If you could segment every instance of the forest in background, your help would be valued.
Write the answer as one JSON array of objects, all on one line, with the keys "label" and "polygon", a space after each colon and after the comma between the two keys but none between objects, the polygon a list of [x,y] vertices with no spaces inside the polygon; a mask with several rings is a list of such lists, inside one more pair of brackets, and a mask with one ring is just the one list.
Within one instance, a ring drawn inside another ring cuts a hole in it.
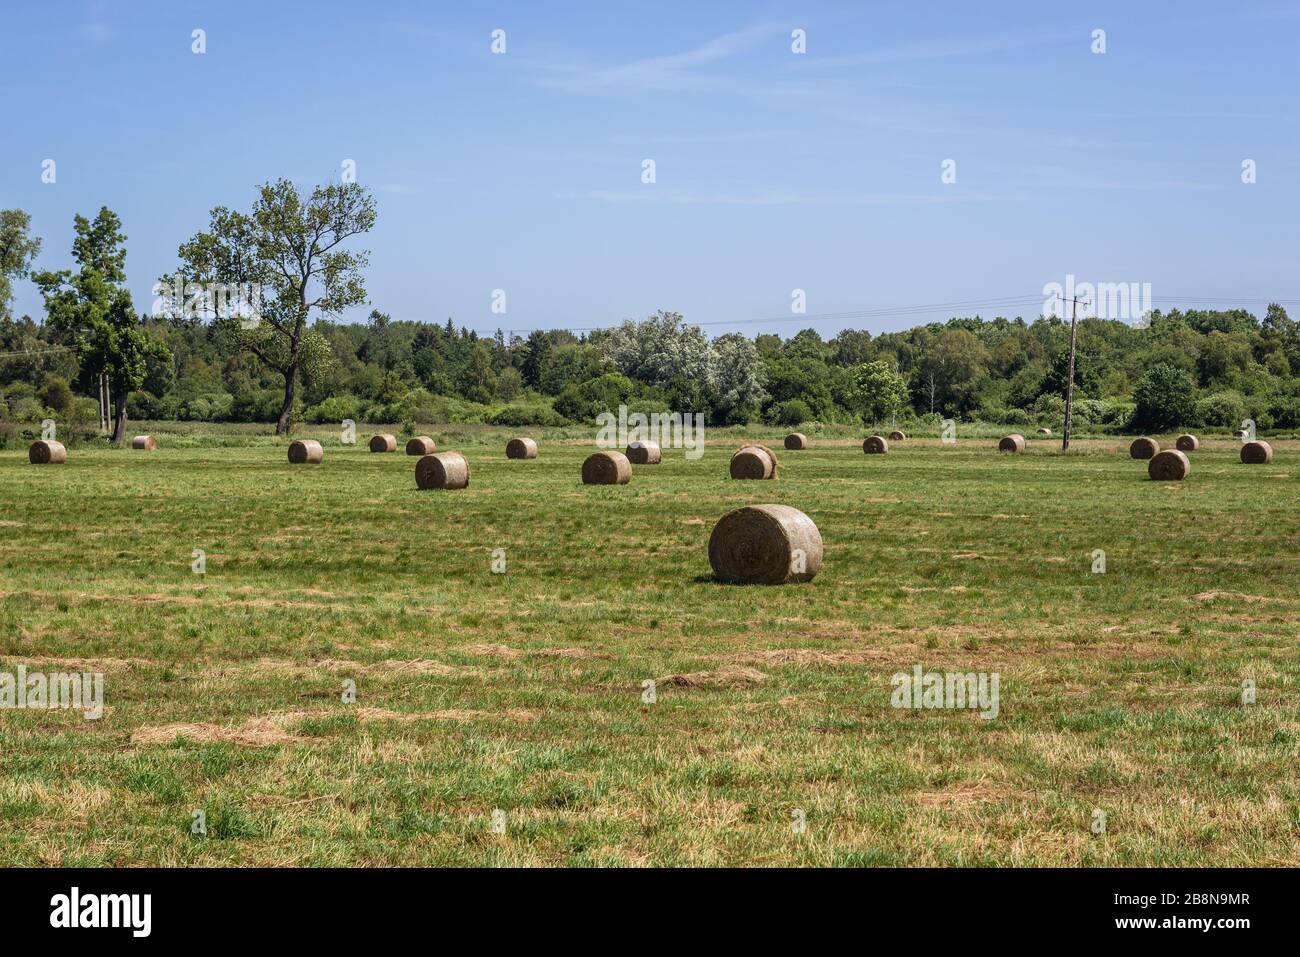
[{"label": "forest in background", "polygon": [[[850,328],[827,340],[810,328],[789,336],[727,334],[710,339],[671,310],[580,336],[564,329],[485,337],[452,321],[396,321],[376,307],[363,324],[333,321],[342,306],[369,303],[361,279],[365,253],[341,253],[318,239],[323,224],[340,230],[338,243],[373,227],[373,209],[359,187],[319,187],[308,197],[283,181],[262,187],[260,202],[247,216],[216,208],[210,227],[180,247],[177,277],[277,279],[245,266],[233,277],[229,264],[294,259],[308,238],[323,249],[319,275],[307,269],[273,296],[266,323],[255,333],[214,307],[189,314],[141,309],[125,291],[125,238],[116,217],[105,208],[95,219],[77,217],[76,270],[36,271],[40,242],[28,235],[29,218],[20,209],[0,212],[0,421],[98,423],[100,375],[113,377],[119,419],[239,422],[481,423],[514,426],[588,423],[623,404],[637,411],[703,412],[710,425],[905,422],[949,418],[1019,427],[1060,425],[1063,419],[1069,339],[1069,320],[965,316],[880,335]],[[1139,323],[1087,318],[1079,322],[1073,415],[1076,429],[1152,432],[1194,427],[1234,429],[1250,417],[1260,431],[1300,428],[1300,328],[1281,305],[1271,304],[1261,319],[1245,309],[1152,311]],[[30,278],[44,291],[47,316],[12,316],[13,283]],[[303,224],[298,237],[257,236],[257,225],[289,210]],[[335,284],[313,303],[303,291],[319,282]]]}]

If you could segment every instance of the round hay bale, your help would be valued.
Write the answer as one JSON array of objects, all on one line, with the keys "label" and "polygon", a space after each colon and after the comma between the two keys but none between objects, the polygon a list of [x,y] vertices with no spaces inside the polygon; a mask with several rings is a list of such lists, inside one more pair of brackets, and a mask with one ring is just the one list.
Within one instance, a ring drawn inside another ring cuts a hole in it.
[{"label": "round hay bale", "polygon": [[1240,461],[1245,464],[1266,464],[1271,462],[1273,457],[1273,451],[1270,444],[1261,440],[1247,442],[1243,445],[1240,452]]},{"label": "round hay bale", "polygon": [[132,449],[137,450],[148,450],[152,451],[157,449],[157,441],[152,435],[141,435],[133,437],[132,442]]},{"label": "round hay bale", "polygon": [[743,447],[732,455],[729,465],[730,478],[735,479],[748,479],[759,480],[776,478],[778,470],[776,456],[772,450],[764,446],[751,445]]},{"label": "round hay bale", "polygon": [[784,439],[784,448],[788,450],[807,450],[810,446],[808,437],[803,433],[789,433]]},{"label": "round hay bale", "polygon": [[467,461],[462,454],[454,451],[424,455],[417,463],[415,473],[418,489],[461,489],[469,486],[469,469]]},{"label": "round hay bale", "polygon": [[1238,429],[1233,432],[1233,437],[1237,439],[1245,439],[1247,436],[1247,431]]},{"label": "round hay bale", "polygon": [[1130,455],[1132,459],[1138,460],[1149,459],[1156,455],[1160,450],[1159,444],[1155,440],[1148,437],[1140,437],[1132,442],[1130,446]]},{"label": "round hay bale", "polygon": [[406,445],[406,454],[412,456],[422,456],[431,454],[436,451],[436,444],[432,438],[425,436],[418,436],[410,439]]},{"label": "round hay bale", "polygon": [[1149,479],[1157,481],[1173,481],[1185,479],[1190,471],[1190,461],[1184,452],[1177,450],[1165,450],[1158,453],[1151,458],[1148,465]]},{"label": "round hay bale", "polygon": [[815,523],[804,513],[790,506],[768,504],[741,507],[725,514],[716,524],[711,534],[708,547],[710,564],[716,577],[725,582],[755,584],[780,584],[811,580],[817,573],[823,560],[823,542]]},{"label": "round hay bale", "polygon": [[889,433],[887,437],[889,441],[893,442],[904,441],[908,438],[902,430],[894,430]]},{"label": "round hay bale", "polygon": [[1199,440],[1195,435],[1189,434],[1182,434],[1177,437],[1175,445],[1176,449],[1183,452],[1195,451],[1199,449]]},{"label": "round hay bale", "polygon": [[1022,434],[1014,433],[1003,437],[999,442],[998,448],[999,452],[1018,453],[1025,451],[1026,441]]},{"label": "round hay bale", "polygon": [[1052,436],[1052,430],[1046,427],[1042,427],[1037,430],[1037,435],[1048,436]]},{"label": "round hay bale", "polygon": [[369,451],[373,453],[380,453],[395,452],[397,445],[397,440],[395,436],[390,434],[378,434],[371,437],[369,441]]},{"label": "round hay bale", "polygon": [[317,440],[295,440],[288,446],[288,459],[291,464],[320,464],[323,460],[323,448]]},{"label": "round hay bale", "polygon": [[526,437],[516,437],[509,441],[506,448],[506,454],[509,459],[532,459],[538,457],[538,445],[534,439]]},{"label": "round hay bale", "polygon": [[59,442],[54,440],[38,440],[29,447],[29,463],[34,464],[61,464],[66,462],[67,455],[65,447]]},{"label": "round hay bale", "polygon": [[581,472],[583,484],[627,484],[630,480],[632,472],[632,465],[627,456],[617,451],[600,451],[589,456],[583,463]]},{"label": "round hay bale", "polygon": [[624,454],[631,464],[640,465],[649,465],[660,464],[662,460],[662,452],[659,444],[651,441],[636,441],[629,443]]},{"label": "round hay bale", "polygon": [[886,454],[889,450],[888,441],[883,437],[877,435],[873,435],[866,439],[863,444],[863,450],[864,454]]}]

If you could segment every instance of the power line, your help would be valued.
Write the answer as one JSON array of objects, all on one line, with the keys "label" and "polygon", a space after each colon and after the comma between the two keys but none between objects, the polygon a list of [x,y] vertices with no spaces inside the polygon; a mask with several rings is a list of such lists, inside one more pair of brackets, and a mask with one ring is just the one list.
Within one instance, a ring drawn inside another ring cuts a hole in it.
[{"label": "power line", "polygon": [[[716,320],[684,323],[698,327],[830,322],[835,321],[848,322],[882,318],[905,317],[944,312],[952,310],[985,310],[1004,307],[1011,308],[1022,307],[1047,301],[1042,294],[1037,294],[935,303],[873,308],[834,313],[806,314],[750,319]],[[1258,298],[1226,296],[1166,296],[1149,296],[1149,302],[1207,305],[1229,304],[1241,306],[1278,304],[1285,306],[1300,306],[1300,299]],[[572,332],[589,332],[617,328],[619,323],[584,327],[565,326],[559,327]],[[540,327],[536,328],[508,330],[511,335],[550,330]]]},{"label": "power line", "polygon": [[27,350],[5,353],[0,353],[0,358],[4,358],[25,357],[75,349],[73,346],[53,346],[37,350]]}]

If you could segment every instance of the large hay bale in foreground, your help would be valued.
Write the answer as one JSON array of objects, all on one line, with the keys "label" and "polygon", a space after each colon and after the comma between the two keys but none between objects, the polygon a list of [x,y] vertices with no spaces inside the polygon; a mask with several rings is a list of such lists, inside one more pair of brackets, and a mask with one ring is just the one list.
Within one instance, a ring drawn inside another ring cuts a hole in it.
[{"label": "large hay bale in foreground", "polygon": [[29,447],[29,463],[34,464],[61,464],[66,462],[67,455],[65,447],[59,442],[54,440],[38,440]]},{"label": "large hay bale in foreground", "polygon": [[889,441],[894,442],[905,441],[907,438],[906,434],[900,430],[894,430],[889,433],[887,437]]},{"label": "large hay bale in foreground", "polygon": [[581,472],[583,484],[628,484],[632,474],[632,465],[627,456],[617,451],[600,451],[589,456],[583,463]]},{"label": "large hay bale in foreground", "polygon": [[1158,453],[1150,459],[1148,466],[1149,479],[1160,481],[1180,480],[1186,478],[1190,471],[1190,461],[1184,452],[1176,450],[1165,450]]},{"label": "large hay bale in foreground", "polygon": [[1130,446],[1130,455],[1132,459],[1139,460],[1151,459],[1161,450],[1157,441],[1148,437],[1140,437],[1132,442]]},{"label": "large hay bale in foreground", "polygon": [[148,450],[152,451],[157,449],[157,441],[152,435],[139,435],[132,438],[132,450]]},{"label": "large hay bale in foreground", "polygon": [[806,450],[811,446],[808,438],[805,434],[795,432],[787,435],[784,439],[784,448],[788,450]]},{"label": "large hay bale in foreground", "polygon": [[462,454],[454,451],[426,455],[417,462],[415,473],[418,489],[463,489],[469,485],[469,469],[467,461]]},{"label": "large hay bale in foreground", "polygon": [[1018,453],[1025,451],[1026,441],[1022,434],[1012,433],[1002,438],[999,442],[998,448],[999,452]]},{"label": "large hay bale in foreground", "polygon": [[517,437],[512,439],[507,443],[506,452],[508,459],[532,459],[538,456],[538,445],[534,439],[526,437]]},{"label": "large hay bale in foreground", "polygon": [[823,543],[816,525],[805,513],[785,505],[768,504],[742,507],[726,513],[715,526],[709,540],[709,560],[715,576],[725,582],[759,584],[779,584],[812,580],[820,568],[823,556]]},{"label": "large hay bale in foreground", "polygon": [[662,458],[662,452],[659,444],[651,441],[635,441],[628,444],[624,454],[631,464],[640,465],[648,465],[661,464]]},{"label": "large hay bale in foreground", "polygon": [[1266,464],[1271,462],[1273,458],[1273,451],[1270,444],[1261,440],[1247,442],[1243,445],[1240,452],[1240,459],[1243,464]]},{"label": "large hay bale in foreground", "polygon": [[295,440],[288,446],[288,459],[291,464],[320,464],[323,460],[323,448],[317,440]]},{"label": "large hay bale in foreground", "polygon": [[874,435],[867,438],[863,444],[863,450],[864,454],[886,454],[889,450],[888,441],[882,436]]},{"label": "large hay bale in foreground", "polygon": [[741,447],[731,458],[729,465],[731,479],[750,480],[776,479],[778,470],[777,460],[773,451],[765,446],[752,445]]},{"label": "large hay bale in foreground", "polygon": [[369,451],[373,453],[384,453],[395,452],[397,445],[397,440],[395,436],[391,434],[375,434],[369,441]]},{"label": "large hay bale in foreground", "polygon": [[1182,434],[1177,437],[1175,445],[1176,450],[1184,452],[1195,451],[1199,449],[1199,440],[1196,435],[1188,434]]},{"label": "large hay bale in foreground", "polygon": [[418,436],[410,439],[406,445],[406,454],[412,456],[422,456],[431,454],[436,451],[436,444],[432,438],[425,436]]}]

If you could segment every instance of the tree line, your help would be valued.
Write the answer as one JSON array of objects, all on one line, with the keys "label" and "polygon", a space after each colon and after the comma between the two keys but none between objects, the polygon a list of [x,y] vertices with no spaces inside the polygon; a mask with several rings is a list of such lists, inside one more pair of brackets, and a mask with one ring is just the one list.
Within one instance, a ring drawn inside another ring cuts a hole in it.
[{"label": "tree line", "polygon": [[[101,379],[109,384],[112,441],[123,442],[128,419],[274,423],[281,434],[295,422],[480,422],[512,426],[587,423],[622,404],[644,411],[703,412],[711,425],[837,423],[857,425],[945,418],[1020,426],[1059,425],[1063,417],[1070,322],[1056,317],[958,317],[887,334],[848,329],[827,340],[810,328],[785,338],[775,334],[707,336],[670,310],[581,336],[560,328],[517,337],[483,336],[452,321],[397,321],[376,307],[363,324],[338,321],[344,309],[369,302],[364,275],[369,253],[354,246],[377,222],[373,198],[358,184],[331,184],[306,192],[284,180],[263,185],[247,212],[217,207],[204,227],[178,246],[175,268],[159,278],[156,300],[141,310],[126,288],[126,238],[119,218],[106,207],[93,217],[76,216],[69,268],[35,269],[43,248],[24,210],[0,210],[0,419],[16,422],[95,420]],[[1246,309],[1152,311],[1138,324],[1091,318],[1079,322],[1074,415],[1076,428],[1157,431],[1189,427],[1235,428],[1251,417],[1259,430],[1300,428],[1300,329],[1280,304],[1271,304],[1260,319]],[[29,278],[41,290],[46,314],[38,320],[10,314],[15,283]]]}]

